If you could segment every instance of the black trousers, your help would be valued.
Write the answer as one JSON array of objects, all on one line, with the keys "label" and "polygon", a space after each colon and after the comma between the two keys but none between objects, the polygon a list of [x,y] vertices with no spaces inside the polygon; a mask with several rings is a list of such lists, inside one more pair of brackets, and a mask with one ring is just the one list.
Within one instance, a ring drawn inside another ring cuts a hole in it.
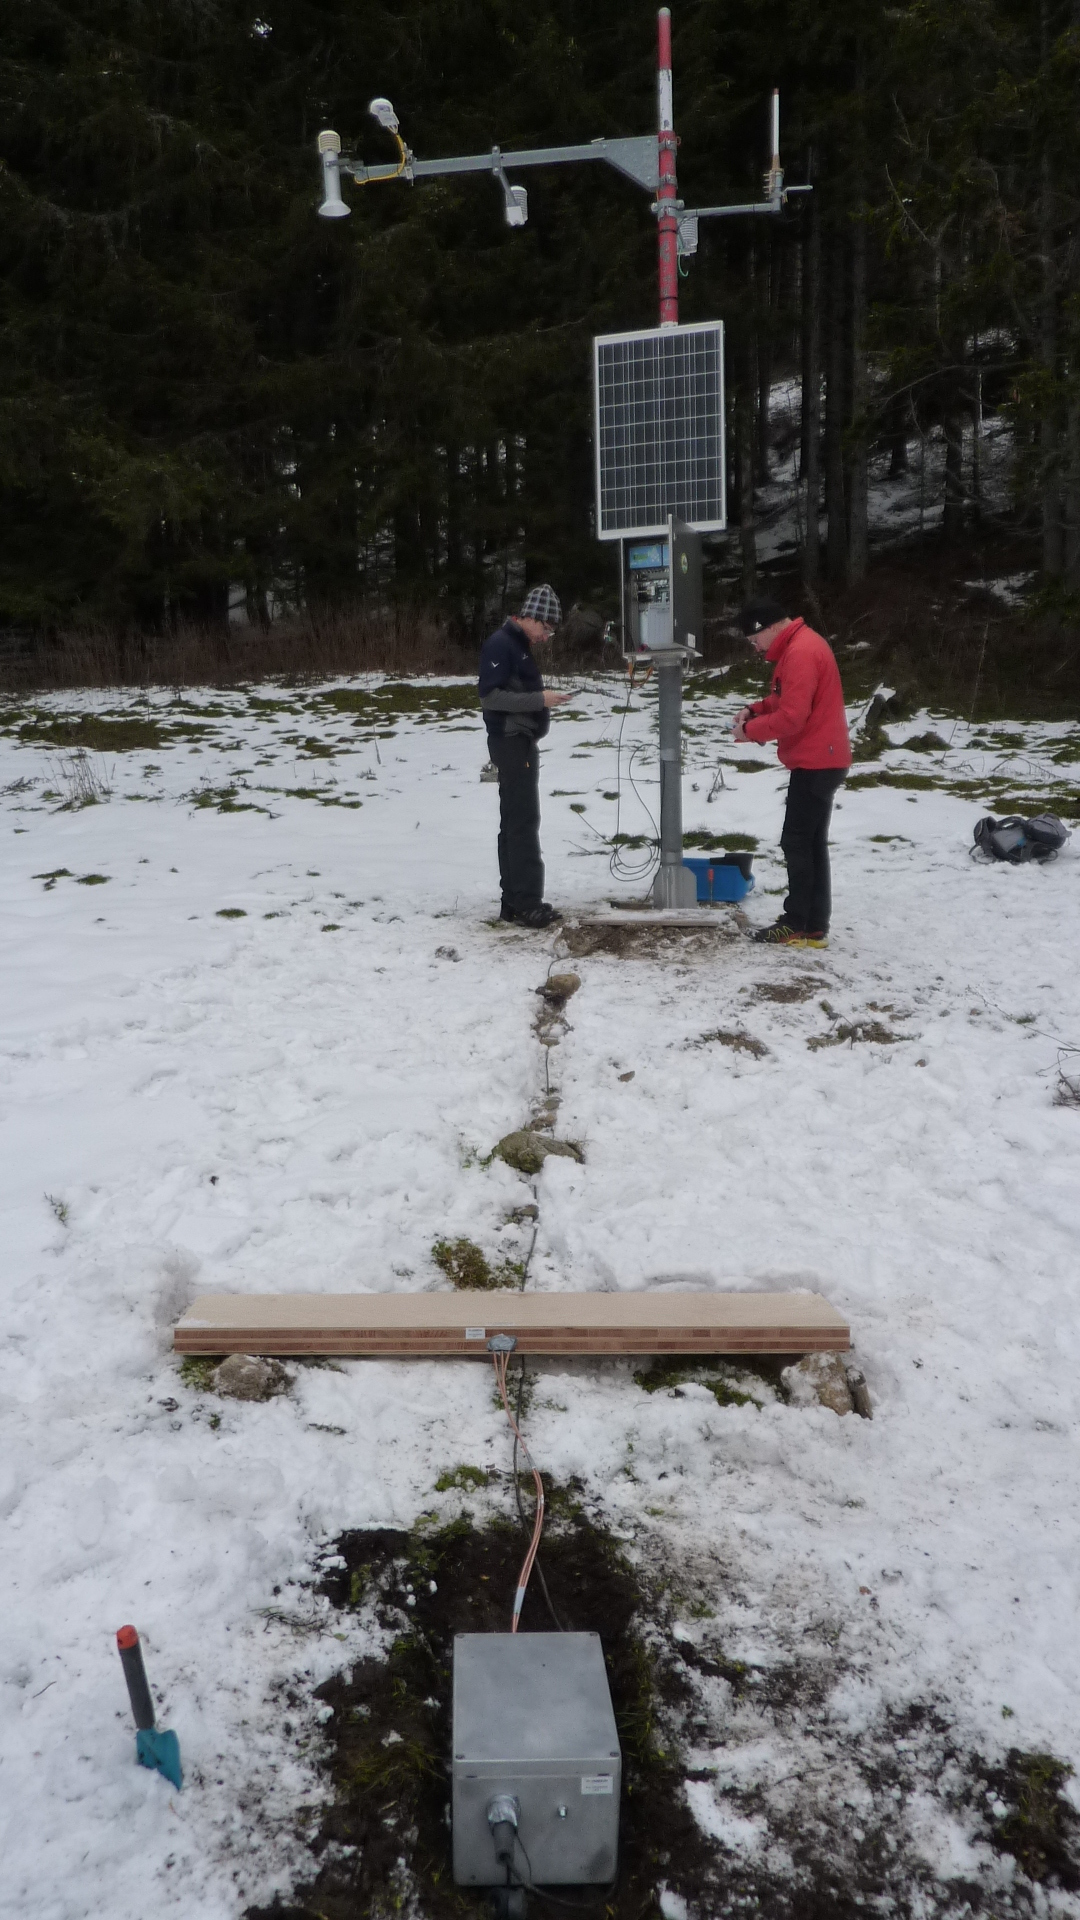
[{"label": "black trousers", "polygon": [[845,771],[792,769],[790,776],[781,846],[787,863],[789,892],[784,904],[784,920],[795,930],[827,933],[831,915],[831,878],[828,845],[828,832],[834,796],[845,776]]},{"label": "black trousers", "polygon": [[543,901],[545,876],[539,838],[540,816],[539,779],[540,756],[538,743],[517,734],[489,740],[489,754],[499,773],[500,817],[498,852],[503,905],[520,911]]}]

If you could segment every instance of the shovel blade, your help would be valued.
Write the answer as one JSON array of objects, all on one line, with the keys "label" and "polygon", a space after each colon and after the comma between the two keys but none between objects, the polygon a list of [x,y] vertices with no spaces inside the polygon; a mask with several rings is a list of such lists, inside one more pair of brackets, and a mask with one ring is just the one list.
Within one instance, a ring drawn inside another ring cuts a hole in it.
[{"label": "shovel blade", "polygon": [[178,1789],[182,1789],[183,1779],[178,1739],[174,1732],[154,1729],[142,1729],[137,1732],[136,1743],[137,1760],[139,1764],[159,1772]]}]

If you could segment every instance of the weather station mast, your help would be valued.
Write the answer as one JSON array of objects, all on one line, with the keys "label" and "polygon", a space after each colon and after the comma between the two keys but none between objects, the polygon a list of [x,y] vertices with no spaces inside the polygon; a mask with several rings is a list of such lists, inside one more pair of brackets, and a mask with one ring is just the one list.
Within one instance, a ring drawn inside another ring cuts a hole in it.
[{"label": "weather station mast", "polygon": [[319,214],[333,220],[350,215],[341,187],[342,175],[361,185],[475,173],[491,175],[503,190],[506,224],[520,229],[528,220],[528,191],[507,176],[526,168],[604,162],[650,194],[657,223],[659,328],[594,339],[594,426],[597,537],[618,542],[624,656],[654,665],[657,674],[660,778],[660,846],[651,904],[661,910],[696,906],[696,878],[682,860],[682,684],[686,665],[700,656],[703,625],[702,535],[726,529],[725,407],[722,321],[679,325],[679,261],[696,253],[701,219],[780,215],[790,194],[808,193],[810,186],[785,187],[780,158],[779,92],[772,93],[770,161],[760,201],[689,209],[678,199],[670,11],[666,6],[658,13],[656,133],[618,138],[600,137],[578,145],[506,151],[495,145],[482,154],[419,160],[402,138],[398,117],[387,97],[373,98],[367,111],[398,145],[397,163],[368,166],[343,154],[336,130],[318,134],[324,195]]}]

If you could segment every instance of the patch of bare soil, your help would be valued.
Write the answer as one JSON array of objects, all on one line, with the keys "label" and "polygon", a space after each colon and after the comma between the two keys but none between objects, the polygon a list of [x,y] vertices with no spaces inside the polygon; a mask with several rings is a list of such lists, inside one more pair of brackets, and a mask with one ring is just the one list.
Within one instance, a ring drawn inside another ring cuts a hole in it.
[{"label": "patch of bare soil", "polygon": [[808,1048],[814,1050],[846,1044],[866,1043],[896,1044],[906,1036],[894,1034],[881,1021],[865,1021],[841,1022],[829,1034],[810,1037],[807,1041]]},{"label": "patch of bare soil", "polygon": [[800,975],[781,982],[764,981],[753,983],[752,990],[757,998],[779,1004],[793,1004],[806,1001],[817,992],[825,989],[830,983],[820,976]]},{"label": "patch of bare soil", "polygon": [[699,1048],[714,1044],[719,1044],[733,1050],[747,1053],[756,1058],[766,1057],[769,1051],[765,1044],[742,1030],[713,1030],[685,1043],[688,1048]]},{"label": "patch of bare soil", "polygon": [[[1069,1769],[1053,1756],[1013,1752],[995,1766],[962,1745],[946,1714],[918,1700],[853,1732],[829,1702],[846,1669],[836,1636],[815,1630],[741,1660],[727,1652],[698,1576],[651,1555],[647,1562],[582,1512],[572,1491],[551,1488],[552,1527],[541,1556],[552,1614],[533,1580],[522,1630],[599,1630],[625,1759],[619,1877],[614,1889],[568,1888],[529,1898],[536,1920],[573,1908],[602,1920],[658,1920],[677,1897],[692,1920],[854,1920],[868,1911],[902,1920],[1032,1920],[1048,1911],[1043,1886],[1080,1887],[1079,1820],[1062,1792]],[[450,1685],[453,1635],[459,1631],[506,1631],[524,1534],[503,1517],[476,1524],[466,1514],[448,1528],[349,1532],[336,1542],[321,1589],[341,1611],[367,1609],[387,1635],[386,1658],[362,1660],[314,1690],[330,1709],[326,1763],[331,1795],[314,1845],[315,1871],[290,1897],[247,1912],[246,1920],[386,1920],[398,1913],[424,1920],[461,1920],[488,1912],[486,1897],[452,1885],[449,1816]],[[960,1826],[974,1851],[965,1874],[943,1877],[934,1863],[951,1851],[929,1832],[937,1818],[944,1833]],[[734,1571],[714,1562],[708,1592],[737,1590]],[[751,1768],[738,1764],[741,1746],[757,1756]]]},{"label": "patch of bare soil", "polygon": [[561,940],[568,954],[576,959],[604,953],[627,959],[709,956],[719,947],[741,942],[745,928],[736,921],[724,918],[714,927],[653,927],[636,923],[623,926],[606,922],[567,923],[562,929]]}]

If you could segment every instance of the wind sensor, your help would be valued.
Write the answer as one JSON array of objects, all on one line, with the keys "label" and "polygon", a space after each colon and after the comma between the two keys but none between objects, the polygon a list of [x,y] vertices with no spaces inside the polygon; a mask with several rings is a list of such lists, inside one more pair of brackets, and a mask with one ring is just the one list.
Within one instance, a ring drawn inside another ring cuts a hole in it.
[{"label": "wind sensor", "polygon": [[[321,216],[337,220],[350,214],[340,188],[343,173],[360,185],[470,173],[491,174],[503,190],[505,222],[514,229],[528,223],[528,191],[508,178],[508,169],[603,161],[649,193],[658,235],[659,330],[608,336],[595,340],[596,529],[599,539],[620,541],[620,583],[624,650],[650,661],[657,671],[661,781],[660,862],[651,897],[657,909],[694,907],[697,881],[682,857],[681,794],[681,711],[683,666],[701,650],[701,611],[677,624],[677,606],[701,609],[701,536],[726,528],[722,323],[679,326],[679,261],[697,253],[702,219],[781,215],[790,195],[810,192],[810,186],[786,186],[780,155],[780,98],[774,89],[770,105],[770,157],[760,201],[689,208],[678,198],[673,101],[670,10],[664,6],[658,13],[656,133],[623,138],[597,138],[586,144],[505,152],[495,144],[485,153],[434,160],[419,160],[403,140],[393,103],[381,95],[370,102],[368,112],[398,145],[397,164],[369,166],[341,155],[340,136],[331,129],[318,135],[324,182]],[[653,569],[628,565],[627,542],[651,535],[668,537]]]},{"label": "wind sensor", "polygon": [[651,193],[659,191],[659,171],[656,136],[632,138],[598,138],[586,144],[505,152],[495,144],[485,153],[432,160],[419,159],[400,137],[398,117],[390,100],[380,95],[369,103],[368,112],[378,125],[391,134],[398,147],[398,164],[369,166],[342,155],[340,136],[333,130],[325,130],[317,137],[324,177],[324,198],[318,212],[325,218],[341,218],[352,212],[340,193],[342,174],[362,185],[403,178],[411,184],[426,178],[472,173],[491,174],[503,190],[505,221],[512,228],[523,228],[528,218],[527,188],[510,181],[505,170],[602,160]]}]

